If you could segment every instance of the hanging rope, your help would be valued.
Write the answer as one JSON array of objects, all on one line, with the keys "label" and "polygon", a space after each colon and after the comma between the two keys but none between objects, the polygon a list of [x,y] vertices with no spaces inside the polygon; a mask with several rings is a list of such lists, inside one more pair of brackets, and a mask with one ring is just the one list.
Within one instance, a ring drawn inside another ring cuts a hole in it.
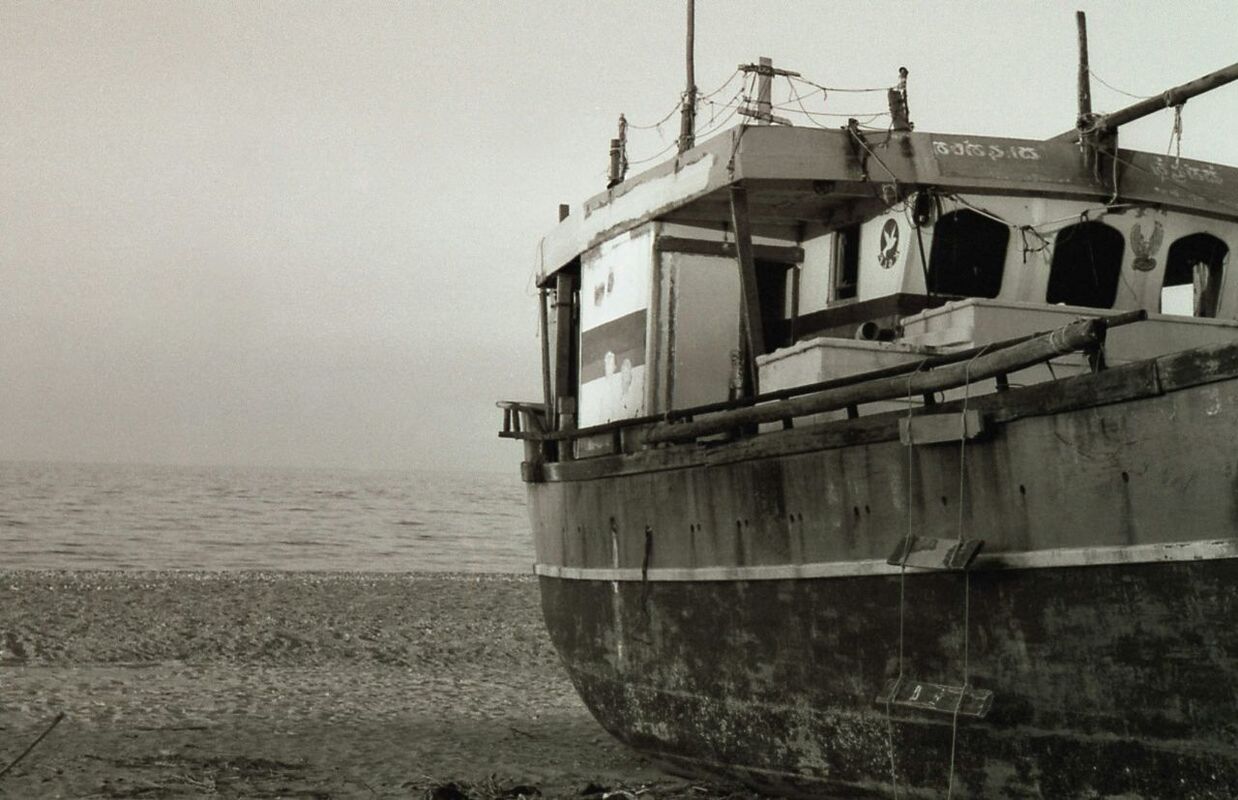
[{"label": "hanging rope", "polygon": [[[958,717],[970,683],[969,665],[970,593],[970,570],[966,568],[965,573],[962,659],[963,663],[963,678],[952,719],[951,744],[948,778],[947,800],[952,797],[954,782],[958,725]],[[964,395],[961,414],[962,435],[960,441],[957,541],[960,546],[965,542],[965,526],[964,515],[966,478],[967,414],[970,396],[970,371],[974,362],[990,348],[991,343],[982,348],[968,361],[965,370]]]},{"label": "hanging rope", "polygon": [[908,456],[907,471],[906,530],[899,576],[898,671],[894,685],[886,699],[887,749],[891,773],[891,782],[895,799],[899,798],[897,771],[895,758],[893,736],[892,703],[898,692],[904,677],[905,631],[905,597],[906,555],[913,537],[913,522],[912,511],[914,499],[913,483],[914,475],[914,441],[911,435],[910,421],[913,417],[914,405],[913,380],[929,361],[925,358],[917,366],[915,370],[908,374],[907,383]]},{"label": "hanging rope", "polygon": [[1178,104],[1173,106],[1174,112],[1174,118],[1173,127],[1171,131],[1169,148],[1168,146],[1167,153],[1173,152],[1175,159],[1175,163],[1180,162],[1180,157],[1182,133],[1182,118],[1181,113],[1183,108],[1183,104]]}]

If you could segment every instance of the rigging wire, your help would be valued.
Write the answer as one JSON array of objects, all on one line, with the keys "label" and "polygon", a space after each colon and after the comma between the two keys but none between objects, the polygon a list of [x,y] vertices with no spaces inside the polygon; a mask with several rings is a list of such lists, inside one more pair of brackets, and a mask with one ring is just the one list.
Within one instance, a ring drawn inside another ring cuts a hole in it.
[{"label": "rigging wire", "polygon": [[682,100],[676,102],[675,106],[662,118],[657,122],[651,125],[638,125],[629,121],[626,127],[639,130],[649,130],[660,129],[662,125],[666,123],[682,106]]},{"label": "rigging wire", "polygon": [[[751,90],[749,84],[755,79],[745,78],[744,82],[728,102],[724,104],[714,104],[718,107],[731,109],[730,113],[726,115],[720,120],[705,127],[697,134],[698,138],[721,130],[737,114],[739,109],[744,105],[747,99],[747,95]],[[744,100],[740,101],[741,96]]]},{"label": "rigging wire", "polygon": [[[815,117],[864,118],[859,124],[866,125],[880,117],[889,115],[888,111],[865,114],[830,112],[815,112],[809,111],[803,102],[804,98],[796,89],[791,76],[786,76],[790,94],[790,99],[794,100],[798,106],[800,112],[804,114],[808,119],[819,127],[827,128],[816,121]],[[778,110],[795,112],[796,109],[792,108],[788,102],[780,105],[775,105],[771,107]]]},{"label": "rigging wire", "polygon": [[[627,124],[629,128],[639,130],[654,130],[659,129],[678,111],[682,108],[683,100],[683,93],[681,93],[680,98],[668,113],[658,121],[649,125],[639,125],[629,121]],[[697,103],[707,100],[722,91],[734,80],[735,76],[739,74],[740,70],[735,70],[727,79],[724,83],[712,91],[706,94],[698,94],[696,98]]]},{"label": "rigging wire", "polygon": [[1089,68],[1088,71],[1089,75],[1094,78],[1100,83],[1116,93],[1121,94],[1130,98],[1139,100],[1148,99],[1156,95],[1144,96],[1135,94],[1125,91],[1114,86],[1106,81]]},{"label": "rigging wire", "polygon": [[673,148],[677,147],[678,143],[677,141],[672,141],[655,154],[645,158],[628,162],[628,167],[644,164],[659,158]]},{"label": "rigging wire", "polygon": [[856,88],[827,87],[800,76],[788,76],[798,81],[814,87],[824,92],[859,93],[884,92],[888,91],[890,87]]},{"label": "rigging wire", "polygon": [[724,83],[711,92],[703,94],[698,94],[697,101],[705,100],[718,94],[731,84],[735,77],[741,73],[738,69],[731,73],[731,74]]},{"label": "rigging wire", "polygon": [[[708,93],[698,94],[695,100],[696,108],[707,103],[711,108],[711,122],[696,133],[698,137],[717,132],[726,126],[736,115],[741,108],[751,103],[757,77],[753,74],[737,69],[719,86]],[[890,116],[888,111],[853,113],[810,111],[804,104],[804,97],[795,86],[796,81],[820,91],[825,95],[829,92],[865,93],[886,91],[888,87],[859,88],[827,87],[800,76],[785,76],[788,82],[789,98],[783,104],[771,105],[771,109],[801,114],[812,124],[823,129],[833,129],[830,125],[823,124],[819,118],[855,119],[862,129],[874,131],[887,130],[871,124],[878,119]],[[679,102],[659,120],[653,124],[643,125],[627,121],[626,129],[643,131],[656,130],[664,140],[663,126],[682,108],[685,94],[681,93]],[[662,157],[678,143],[674,139],[652,156],[626,162],[629,167],[648,163]],[[725,102],[719,102],[711,99],[726,90],[742,73],[744,77],[738,91]],[[717,114],[720,109],[730,109],[720,120]],[[749,123],[745,120],[745,128]]]},{"label": "rigging wire", "polygon": [[711,134],[721,129],[733,118],[737,115],[741,104],[735,104],[730,106],[723,106],[731,109],[729,113],[722,118],[715,124],[712,123],[708,126],[704,127],[701,131],[697,133],[698,138]]}]

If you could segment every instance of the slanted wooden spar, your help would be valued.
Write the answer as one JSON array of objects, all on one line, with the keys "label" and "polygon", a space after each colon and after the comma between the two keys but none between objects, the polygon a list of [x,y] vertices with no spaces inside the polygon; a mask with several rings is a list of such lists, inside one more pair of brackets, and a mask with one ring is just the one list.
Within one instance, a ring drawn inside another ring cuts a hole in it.
[{"label": "slanted wooden spar", "polygon": [[1134,121],[1157,111],[1179,105],[1194,97],[1238,79],[1238,62],[1179,86],[1169,89],[1158,96],[1145,99],[1113,113],[1101,115],[1095,119],[1094,127],[1101,130],[1113,130],[1124,124]]},{"label": "slanted wooden spar", "polygon": [[[1081,135],[1114,132],[1120,126],[1139,119],[1161,110],[1178,106],[1199,95],[1238,80],[1238,62],[1138,102],[1112,113],[1097,115],[1083,113],[1082,89],[1083,71],[1087,68],[1085,61],[1080,68],[1081,113],[1076,128],[1052,138],[1058,140],[1077,141]],[[1081,47],[1086,47],[1086,39],[1081,37]]]},{"label": "slanted wooden spar", "polygon": [[1096,347],[1102,342],[1106,328],[1145,318],[1146,312],[1139,311],[1111,319],[1099,318],[1079,321],[1019,344],[987,354],[980,354],[970,361],[952,366],[881,379],[766,405],[733,410],[704,420],[680,423],[661,423],[652,428],[645,438],[648,443],[680,442],[727,431],[740,426],[772,422],[794,417],[842,409],[850,406],[953,389],[975,381],[1013,372],[1063,354]]}]

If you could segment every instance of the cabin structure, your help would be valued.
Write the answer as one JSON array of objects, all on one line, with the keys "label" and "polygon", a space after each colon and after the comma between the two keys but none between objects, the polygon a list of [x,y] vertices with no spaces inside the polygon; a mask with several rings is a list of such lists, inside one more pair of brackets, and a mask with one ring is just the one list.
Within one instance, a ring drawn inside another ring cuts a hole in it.
[{"label": "cabin structure", "polygon": [[[1197,161],[1116,149],[1101,171],[1079,143],[891,131],[871,135],[853,127],[835,130],[756,125],[734,128],[637,177],[618,183],[567,214],[539,247],[546,372],[546,428],[580,432],[552,458],[582,458],[636,445],[592,428],[667,418],[991,343],[1056,328],[1076,318],[1145,310],[1149,322],[1112,331],[1102,356],[1111,365],[1238,338],[1238,282],[1230,274],[1230,254],[1238,244],[1238,170]],[[1048,380],[1090,368],[1083,356],[1071,355],[1010,377],[1015,384]]]}]

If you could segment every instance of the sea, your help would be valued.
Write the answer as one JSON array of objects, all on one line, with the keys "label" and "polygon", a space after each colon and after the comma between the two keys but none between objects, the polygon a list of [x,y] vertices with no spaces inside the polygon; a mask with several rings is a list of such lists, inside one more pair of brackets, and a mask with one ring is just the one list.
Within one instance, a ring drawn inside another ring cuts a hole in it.
[{"label": "sea", "polygon": [[473,472],[383,471],[0,462],[0,569],[225,570],[531,573],[534,558],[524,488],[518,474]]}]

